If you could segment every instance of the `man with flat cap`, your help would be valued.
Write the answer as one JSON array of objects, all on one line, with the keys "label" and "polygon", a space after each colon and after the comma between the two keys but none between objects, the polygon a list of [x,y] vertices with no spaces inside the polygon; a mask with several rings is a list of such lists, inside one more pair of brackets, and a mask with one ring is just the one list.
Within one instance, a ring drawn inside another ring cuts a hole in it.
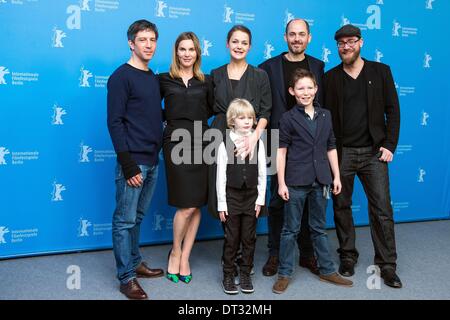
[{"label": "man with flat cap", "polygon": [[396,273],[397,261],[393,214],[389,186],[388,163],[392,161],[399,137],[400,117],[399,101],[390,68],[384,64],[363,59],[359,53],[363,44],[360,29],[352,25],[345,25],[335,32],[335,38],[342,63],[324,74],[324,106],[332,111],[333,127],[336,138],[342,186],[342,192],[333,198],[334,217],[339,244],[340,265],[339,270],[341,275],[349,277],[354,274],[354,268],[359,255],[355,245],[355,231],[351,207],[355,174],[361,180],[369,204],[369,217],[371,232],[375,253],[374,262],[380,269],[385,284],[394,288],[401,288],[403,284]]}]

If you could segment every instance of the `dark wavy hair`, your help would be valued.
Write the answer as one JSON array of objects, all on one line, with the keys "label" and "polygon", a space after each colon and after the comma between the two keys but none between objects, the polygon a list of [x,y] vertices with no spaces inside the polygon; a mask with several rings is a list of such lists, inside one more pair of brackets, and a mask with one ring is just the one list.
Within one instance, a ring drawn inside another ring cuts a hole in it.
[{"label": "dark wavy hair", "polygon": [[149,30],[154,32],[157,40],[159,35],[158,30],[155,24],[146,20],[142,19],[134,22],[130,25],[127,32],[127,36],[128,40],[134,42],[135,39],[138,32],[143,31]]}]

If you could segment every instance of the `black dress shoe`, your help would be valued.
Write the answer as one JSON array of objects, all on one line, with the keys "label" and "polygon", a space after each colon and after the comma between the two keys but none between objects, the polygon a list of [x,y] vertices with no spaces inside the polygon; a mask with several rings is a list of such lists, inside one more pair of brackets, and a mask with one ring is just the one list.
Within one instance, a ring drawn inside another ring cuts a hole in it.
[{"label": "black dress shoe", "polygon": [[263,267],[262,272],[264,276],[272,276],[278,273],[278,265],[279,261],[277,256],[269,256],[268,260],[267,261]]},{"label": "black dress shoe", "polygon": [[402,283],[400,279],[396,273],[395,270],[391,269],[386,269],[388,270],[382,270],[381,272],[381,276],[384,280],[384,284],[393,288],[402,288]]},{"label": "black dress shoe", "polygon": [[161,269],[150,269],[145,262],[142,262],[136,269],[136,274],[138,278],[154,278],[159,277],[164,275],[164,271]]},{"label": "black dress shoe", "polygon": [[148,298],[147,294],[145,292],[139,284],[137,280],[133,277],[128,283],[120,285],[120,292],[124,294],[127,298],[137,300],[143,300]]},{"label": "black dress shoe", "polygon": [[339,268],[339,272],[342,276],[346,277],[350,277],[354,275],[355,271],[354,270],[354,265],[353,261],[345,260],[343,261],[341,261]]},{"label": "black dress shoe", "polygon": [[314,256],[312,257],[304,257],[300,256],[299,262],[299,266],[309,269],[311,273],[316,274],[314,275],[319,275],[320,273],[319,268],[318,270],[317,260]]}]

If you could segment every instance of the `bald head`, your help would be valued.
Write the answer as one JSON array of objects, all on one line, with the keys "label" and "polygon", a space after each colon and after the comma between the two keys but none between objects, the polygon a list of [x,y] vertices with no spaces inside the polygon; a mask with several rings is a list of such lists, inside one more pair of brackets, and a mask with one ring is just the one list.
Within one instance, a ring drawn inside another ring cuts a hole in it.
[{"label": "bald head", "polygon": [[305,20],[301,19],[293,19],[287,24],[286,28],[286,32],[284,36],[286,42],[288,46],[289,55],[287,58],[291,61],[302,61],[305,57],[304,55],[308,45],[312,39],[309,29],[309,24]]},{"label": "bald head", "polygon": [[289,29],[294,25],[299,25],[299,24],[305,27],[309,35],[310,31],[310,27],[309,24],[306,20],[298,18],[293,18],[295,19],[291,19],[286,25],[285,33],[286,35],[289,33]]}]

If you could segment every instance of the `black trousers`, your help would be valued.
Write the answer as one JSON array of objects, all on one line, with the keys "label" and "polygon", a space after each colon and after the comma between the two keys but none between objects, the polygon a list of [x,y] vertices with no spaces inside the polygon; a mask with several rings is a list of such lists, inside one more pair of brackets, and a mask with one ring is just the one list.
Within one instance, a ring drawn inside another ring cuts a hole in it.
[{"label": "black trousers", "polygon": [[[268,226],[268,241],[269,255],[278,257],[279,253],[281,233],[284,221],[284,208],[285,202],[278,194],[278,184],[277,175],[273,175],[271,178],[271,182],[270,187],[271,197],[269,205]],[[307,203],[305,203],[305,209],[302,217],[301,228],[297,240],[299,250],[302,257],[309,258],[314,256],[314,249],[312,244],[309,226],[309,212]]]},{"label": "black trousers", "polygon": [[240,247],[242,248],[242,255],[240,269],[241,273],[250,273],[253,266],[256,238],[256,233],[257,219],[255,213],[255,203],[258,195],[257,188],[240,189],[232,188],[227,186],[226,191],[226,195],[228,211],[228,215],[223,225],[225,237],[223,249],[223,272],[229,274],[234,273],[235,267],[235,261],[237,253]]},{"label": "black trousers", "polygon": [[334,217],[339,244],[338,252],[341,260],[349,260],[356,264],[359,254],[355,245],[355,230],[351,207],[353,190],[355,175],[357,175],[363,186],[368,202],[370,229],[375,252],[374,263],[381,268],[391,268],[396,269],[396,263],[397,257],[395,239],[393,213],[390,196],[388,167],[387,163],[378,160],[379,155],[373,155],[373,147],[355,148],[346,148],[344,147],[342,151],[342,159],[340,165],[340,171],[342,186],[342,190],[340,194],[333,199]]}]

